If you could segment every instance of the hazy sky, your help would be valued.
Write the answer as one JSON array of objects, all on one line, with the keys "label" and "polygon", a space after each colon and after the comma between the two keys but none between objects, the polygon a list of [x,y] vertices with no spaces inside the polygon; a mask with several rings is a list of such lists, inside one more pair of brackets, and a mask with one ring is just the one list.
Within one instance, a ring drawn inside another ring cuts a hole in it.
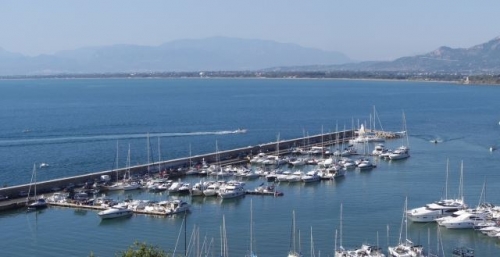
[{"label": "hazy sky", "polygon": [[222,1],[216,0],[155,0],[135,1],[119,0],[49,1],[7,0],[0,2],[0,47],[8,51],[31,55],[74,49],[81,47],[120,44],[157,45],[177,39],[193,39],[220,36],[271,40],[327,50],[339,51],[356,60],[389,60],[399,57],[429,52],[443,45],[453,47],[468,47],[485,42],[500,35],[500,1],[473,0],[421,0],[417,1],[391,0],[231,0]]}]

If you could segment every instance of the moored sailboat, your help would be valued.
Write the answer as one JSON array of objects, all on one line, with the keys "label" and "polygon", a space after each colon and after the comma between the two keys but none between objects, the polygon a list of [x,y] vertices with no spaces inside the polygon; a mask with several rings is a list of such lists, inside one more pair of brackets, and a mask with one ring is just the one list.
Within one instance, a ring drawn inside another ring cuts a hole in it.
[{"label": "moored sailboat", "polygon": [[[28,210],[29,211],[39,210],[42,209],[47,208],[47,201],[46,203],[44,196],[37,198],[37,185],[36,168],[36,164],[34,164],[33,168],[32,179],[32,183],[34,186],[34,196],[35,202],[31,203],[29,203],[30,197],[30,192],[28,192],[27,202]],[[31,184],[30,186],[30,191],[31,189]]]}]

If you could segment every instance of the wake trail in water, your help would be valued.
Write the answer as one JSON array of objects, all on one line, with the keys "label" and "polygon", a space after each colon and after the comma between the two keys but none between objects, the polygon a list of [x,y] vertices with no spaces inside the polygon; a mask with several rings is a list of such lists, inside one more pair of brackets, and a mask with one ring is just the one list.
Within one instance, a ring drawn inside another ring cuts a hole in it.
[{"label": "wake trail in water", "polygon": [[[103,135],[74,136],[57,137],[35,138],[22,139],[4,140],[0,140],[0,147],[5,146],[32,145],[48,144],[69,143],[75,142],[98,141],[116,140],[127,139],[134,139],[147,138],[148,135],[142,133],[140,134],[125,134]],[[191,132],[169,133],[149,133],[149,137],[174,137],[193,136],[216,135],[220,135],[239,134],[244,133],[247,131],[239,129],[237,130],[232,130],[200,132]]]}]

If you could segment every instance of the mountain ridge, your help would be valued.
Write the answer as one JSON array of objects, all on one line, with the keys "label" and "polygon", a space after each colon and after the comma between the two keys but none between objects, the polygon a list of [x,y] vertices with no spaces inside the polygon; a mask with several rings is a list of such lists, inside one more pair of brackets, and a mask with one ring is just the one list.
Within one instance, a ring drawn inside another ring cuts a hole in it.
[{"label": "mountain ridge", "polygon": [[8,52],[0,49],[0,75],[29,75],[67,73],[79,73],[141,72],[176,71],[231,70],[235,71],[256,70],[276,66],[303,65],[328,65],[352,62],[347,56],[339,52],[327,51],[299,46],[295,44],[278,42],[267,40],[230,38],[224,37],[212,37],[203,39],[188,39],[176,40],[156,46],[143,46],[128,44],[119,44],[108,46],[102,46],[84,47],[73,50],[60,51],[50,55],[42,55],[30,57]]},{"label": "mountain ridge", "polygon": [[202,39],[181,39],[168,42],[155,46],[144,46],[128,44],[119,44],[108,46],[83,47],[73,50],[60,51],[50,55],[45,54],[32,57],[25,56],[21,54],[8,52],[0,47],[0,76],[17,75],[83,74],[98,73],[127,73],[221,71],[275,71],[279,72],[298,71],[345,71],[434,73],[489,74],[500,73],[500,35],[484,43],[465,48],[454,48],[443,46],[424,54],[401,57],[391,61],[375,61],[353,62],[342,53],[325,51],[313,48],[304,47],[290,43],[283,43],[267,40],[220,37],[213,37]]}]

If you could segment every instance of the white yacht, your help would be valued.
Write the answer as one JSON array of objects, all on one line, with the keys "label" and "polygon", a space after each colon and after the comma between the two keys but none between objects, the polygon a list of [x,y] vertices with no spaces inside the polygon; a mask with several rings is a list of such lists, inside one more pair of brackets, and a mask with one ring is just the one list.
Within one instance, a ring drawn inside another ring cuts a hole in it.
[{"label": "white yacht", "polygon": [[369,159],[362,159],[357,165],[360,171],[370,170],[376,167]]},{"label": "white yacht", "polygon": [[303,165],[305,164],[305,160],[302,158],[292,158],[289,160],[289,164],[293,165],[294,166],[298,166]]},{"label": "white yacht", "polygon": [[206,189],[203,190],[203,195],[206,196],[217,196],[217,195],[219,191],[219,187],[220,189],[221,183],[219,182],[214,182],[209,185],[208,185]]},{"label": "white yacht", "polygon": [[98,212],[98,216],[102,219],[109,219],[123,217],[131,216],[133,213],[133,211],[129,209],[125,208],[112,207],[105,210]]},{"label": "white yacht", "polygon": [[397,160],[404,159],[410,157],[409,151],[409,147],[405,146],[400,146],[400,147],[393,151],[392,153],[388,154],[388,158],[392,160]]},{"label": "white yacht", "polygon": [[180,213],[184,213],[189,211],[190,206],[188,203],[178,199],[174,200],[165,200],[145,207],[143,211],[155,213],[160,213],[168,215],[173,214]]},{"label": "white yacht", "polygon": [[438,220],[438,224],[447,228],[452,229],[461,229],[474,228],[475,225],[479,223],[487,221],[487,217],[486,213],[477,213],[463,212],[463,213],[455,217],[450,216],[442,220]]},{"label": "white yacht", "polygon": [[379,155],[384,153],[388,151],[388,149],[382,144],[377,144],[372,152],[372,155],[376,156],[380,156]]},{"label": "white yacht", "polygon": [[142,188],[140,187],[142,187],[140,183],[136,182],[129,182],[122,184],[122,189],[125,191],[140,189]]},{"label": "white yacht", "polygon": [[184,213],[189,211],[190,207],[190,206],[187,202],[177,199],[175,200],[166,202],[166,213],[169,214]]},{"label": "white yacht", "polygon": [[407,212],[407,215],[410,220],[414,222],[433,222],[437,219],[450,216],[456,212],[468,208],[464,201],[463,192],[463,161],[461,167],[461,171],[459,187],[459,197],[455,199],[448,199],[448,184],[449,162],[447,161],[446,173],[445,194],[445,199],[432,203],[425,205],[427,206],[412,209]]},{"label": "white yacht", "polygon": [[462,199],[446,199],[434,203],[428,204],[426,206],[413,209],[408,211],[407,215],[409,220],[413,222],[434,222],[436,219],[448,216],[450,216],[455,212],[467,208],[467,206]]},{"label": "white yacht", "polygon": [[235,183],[231,183],[221,188],[218,194],[223,199],[234,198],[242,196],[246,194],[246,193],[243,186],[240,184]]}]

